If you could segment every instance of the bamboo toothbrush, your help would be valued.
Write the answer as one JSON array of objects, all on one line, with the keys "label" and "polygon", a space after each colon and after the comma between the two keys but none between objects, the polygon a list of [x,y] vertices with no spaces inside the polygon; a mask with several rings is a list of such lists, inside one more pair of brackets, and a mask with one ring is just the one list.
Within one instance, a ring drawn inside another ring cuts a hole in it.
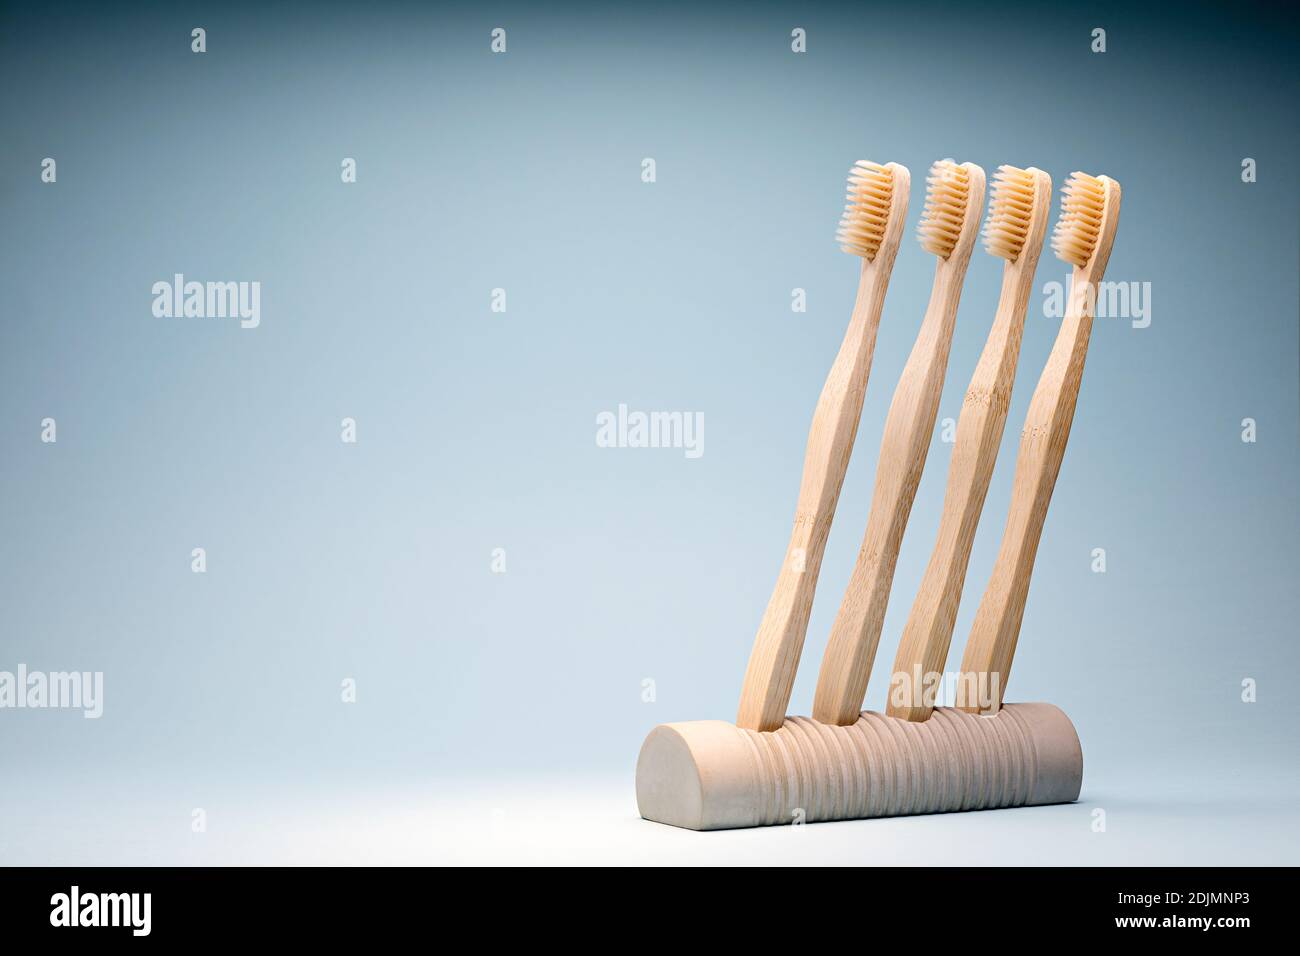
[{"label": "bamboo toothbrush", "polygon": [[1121,190],[1117,181],[1075,171],[1063,189],[1062,211],[1051,242],[1057,257],[1074,266],[1067,313],[1030,403],[1017,459],[1009,515],[992,576],[979,607],[964,651],[957,705],[968,712],[996,712],[1000,707],[1017,642],[1040,535],[1070,432],[1090,335],[1097,284],[1101,282],[1112,248],[1120,210]]},{"label": "bamboo toothbrush", "polygon": [[985,178],[983,170],[974,164],[944,160],[934,164],[928,178],[926,206],[918,234],[923,247],[938,258],[930,302],[919,333],[894,394],[884,428],[873,497],[863,544],[832,630],[820,670],[813,711],[816,720],[843,726],[858,720],[880,633],[900,545],[931,441],[963,281],[974,244],[983,205]]},{"label": "bamboo toothbrush", "polygon": [[951,457],[943,511],[937,539],[903,633],[892,673],[887,712],[890,716],[916,721],[928,720],[933,708],[935,691],[947,657],[974,537],[1003,435],[1033,281],[1050,214],[1052,186],[1049,174],[1035,168],[1023,169],[1002,165],[994,177],[983,239],[988,252],[1005,260],[1000,298],[993,324],[965,397]]},{"label": "bamboo toothbrush", "polygon": [[836,236],[843,250],[862,259],[857,295],[847,332],[818,400],[808,439],[793,532],[779,575],[757,634],[745,676],[736,725],[761,732],[775,730],[783,723],[806,631],[823,554],[861,414],[880,317],[907,212],[911,176],[905,166],[858,161],[849,173],[846,207]]}]

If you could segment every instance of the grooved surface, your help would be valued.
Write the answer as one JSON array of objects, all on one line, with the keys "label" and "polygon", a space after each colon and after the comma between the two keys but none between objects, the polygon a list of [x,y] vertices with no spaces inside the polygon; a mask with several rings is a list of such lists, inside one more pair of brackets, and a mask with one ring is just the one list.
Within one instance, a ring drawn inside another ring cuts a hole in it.
[{"label": "grooved surface", "polygon": [[864,711],[854,725],[842,726],[823,724],[805,717],[789,717],[780,729],[766,733],[737,729],[747,742],[758,771],[758,826],[790,823],[801,809],[804,822],[1023,806],[1033,801],[1038,769],[1032,731],[1015,708],[1005,708],[994,718],[979,717],[951,708],[936,708],[928,722],[910,722]]}]

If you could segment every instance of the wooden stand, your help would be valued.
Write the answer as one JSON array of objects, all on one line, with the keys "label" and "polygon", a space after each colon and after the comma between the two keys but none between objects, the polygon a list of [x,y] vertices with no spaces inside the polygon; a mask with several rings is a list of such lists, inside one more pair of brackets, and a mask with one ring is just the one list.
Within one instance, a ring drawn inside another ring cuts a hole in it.
[{"label": "wooden stand", "polygon": [[774,732],[747,731],[722,720],[660,724],[646,737],[637,762],[636,783],[639,812],[644,819],[699,831],[888,816],[1065,803],[1077,799],[1082,781],[1082,751],[1073,724],[1059,708],[1044,703],[1006,704],[994,716],[978,716],[951,708],[936,708],[926,722],[914,722],[865,711],[852,726],[823,724],[804,717],[790,717]]}]

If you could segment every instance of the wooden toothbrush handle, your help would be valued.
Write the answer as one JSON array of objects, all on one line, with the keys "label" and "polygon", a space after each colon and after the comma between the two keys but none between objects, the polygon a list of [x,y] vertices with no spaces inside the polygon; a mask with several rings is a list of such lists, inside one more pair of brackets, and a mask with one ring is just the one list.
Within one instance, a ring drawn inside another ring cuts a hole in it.
[{"label": "wooden toothbrush handle", "polygon": [[1015,376],[1025,318],[1032,285],[1034,259],[1028,272],[1013,264],[1006,266],[996,317],[964,399],[951,459],[938,537],[902,635],[891,677],[887,711],[889,716],[916,721],[928,720],[933,708],[932,692],[946,662],[973,541],[1001,443]]},{"label": "wooden toothbrush handle", "polygon": [[981,601],[963,655],[957,705],[968,712],[996,712],[1001,705],[1019,633],[1041,533],[1072,425],[1093,319],[1089,277],[1084,270],[1075,270],[1068,311],[1032,398],[1018,452],[1008,518],[991,579]]},{"label": "wooden toothbrush handle", "polygon": [[896,388],[885,424],[867,528],[855,567],[832,629],[819,674],[813,710],[815,720],[845,726],[858,720],[883,622],[899,549],[929,448],[946,369],[966,262],[940,261],[930,302],[919,334]]},{"label": "wooden toothbrush handle", "polygon": [[818,400],[809,434],[793,531],[777,581],[758,631],[744,679],[737,721],[738,727],[760,731],[772,731],[783,724],[806,632],[825,546],[859,423],[880,318],[892,263],[891,257],[863,263],[856,302],[846,335]]}]

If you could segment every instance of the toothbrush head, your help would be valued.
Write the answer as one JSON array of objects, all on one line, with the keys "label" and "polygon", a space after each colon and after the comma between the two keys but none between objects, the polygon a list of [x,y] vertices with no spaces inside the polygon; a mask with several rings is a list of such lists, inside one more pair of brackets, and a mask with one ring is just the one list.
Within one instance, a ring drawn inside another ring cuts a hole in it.
[{"label": "toothbrush head", "polygon": [[951,255],[960,240],[967,216],[967,208],[971,193],[971,177],[969,167],[946,158],[933,164],[927,178],[927,195],[923,214],[918,230],[918,238],[926,251],[945,259]]},{"label": "toothbrush head", "polygon": [[871,261],[875,258],[884,239],[895,197],[893,164],[885,166],[860,159],[851,169],[848,178],[847,201],[836,236],[843,251]]},{"label": "toothbrush head", "polygon": [[1062,191],[1061,215],[1056,224],[1052,240],[1052,247],[1058,258],[1076,267],[1085,267],[1096,251],[1106,209],[1108,191],[1106,177],[1095,177],[1077,171],[1071,174]]},{"label": "toothbrush head", "polygon": [[1047,174],[1033,168],[1025,169],[1003,164],[995,173],[987,217],[983,231],[984,244],[989,253],[1012,262],[1019,260],[1035,224],[1035,214],[1039,216],[1041,224],[1035,238],[1035,250],[1041,247],[1041,240],[1045,226],[1051,183]]}]

